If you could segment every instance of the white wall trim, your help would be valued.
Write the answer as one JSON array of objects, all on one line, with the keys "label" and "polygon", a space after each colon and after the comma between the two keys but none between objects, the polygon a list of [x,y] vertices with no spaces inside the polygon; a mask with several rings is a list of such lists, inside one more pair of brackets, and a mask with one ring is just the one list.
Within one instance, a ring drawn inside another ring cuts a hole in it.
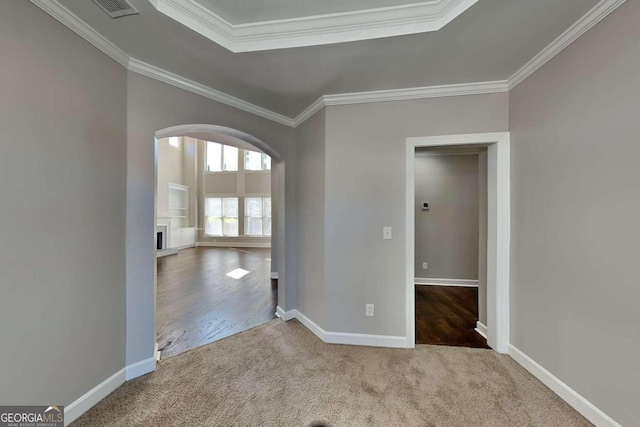
[{"label": "white wall trim", "polygon": [[65,426],[70,424],[113,391],[125,382],[125,368],[123,368],[96,386],[64,408]]},{"label": "white wall trim", "polygon": [[617,422],[581,395],[544,368],[531,358],[511,344],[509,344],[509,355],[518,363],[548,387],[567,403],[595,425],[599,427],[623,427]]},{"label": "white wall trim", "polygon": [[129,56],[119,48],[65,7],[60,4],[57,0],[29,0],[34,4],[91,44],[98,49],[122,65],[126,68],[129,61]]},{"label": "white wall trim", "polygon": [[421,87],[387,90],[327,95],[323,95],[294,119],[294,127],[298,126],[311,117],[317,112],[327,106],[360,104],[365,103],[385,102],[435,98],[473,95],[497,93],[503,93],[508,92],[508,86],[507,81],[494,81],[490,82],[482,82]]},{"label": "white wall trim", "polygon": [[271,242],[197,242],[196,245],[198,247],[216,247],[239,248],[271,248]]},{"label": "white wall trim", "polygon": [[286,312],[279,306],[277,306],[275,315],[284,321],[288,321],[294,318],[295,316],[294,310],[291,310]]},{"label": "white wall trim", "polygon": [[478,321],[477,320],[475,331],[479,333],[480,335],[486,339],[487,339],[487,327],[482,322]]},{"label": "white wall trim", "polygon": [[223,17],[191,0],[152,0],[151,2],[157,10],[233,52],[246,52],[297,47],[321,45],[435,31],[439,30],[473,5],[478,0],[458,0],[416,1],[415,3],[337,13],[324,14],[285,19],[237,24],[233,24]]},{"label": "white wall trim", "polygon": [[278,280],[278,272],[271,272],[270,277],[270,278],[274,280]]},{"label": "white wall trim", "polygon": [[[295,128],[326,106],[335,105],[345,105],[375,102],[395,101],[508,92],[520,83],[625,2],[627,0],[603,0],[508,79],[503,81],[477,82],[446,85],[326,95],[320,97],[295,118],[290,118],[204,85],[131,57],[79,18],[56,0],[29,0],[34,4],[103,52],[131,71],[165,83],[286,126]],[[151,0],[156,4],[164,0]]]},{"label": "white wall trim", "polygon": [[65,426],[70,424],[125,382],[133,379],[156,370],[156,357],[152,357],[127,366],[100,383],[77,399],[70,404],[65,406]]},{"label": "white wall trim", "polygon": [[508,85],[509,89],[513,89],[558,54],[624,3],[627,0],[602,0],[586,14],[575,23],[516,72],[508,81]]},{"label": "white wall trim", "polygon": [[130,58],[128,64],[127,69],[138,74],[160,81],[221,103],[286,126],[293,127],[293,120],[282,115],[227,94],[189,79],[183,77],[160,68],[146,63],[134,58]]},{"label": "white wall trim", "polygon": [[478,280],[462,279],[456,279],[434,278],[419,278],[414,278],[415,285],[447,286],[468,287],[478,287],[479,285]]},{"label": "white wall trim", "polygon": [[149,373],[155,371],[156,367],[156,359],[154,353],[154,356],[132,364],[127,366],[125,370],[125,377],[126,381],[128,381]]},{"label": "white wall trim", "polygon": [[178,249],[176,248],[166,248],[168,249],[156,250],[156,257],[159,258],[167,256],[174,255],[178,254]]},{"label": "white wall trim", "polygon": [[447,146],[462,146],[472,144],[488,144],[489,176],[487,275],[487,284],[488,344],[500,353],[507,353],[509,340],[509,272],[510,222],[510,134],[506,132],[492,133],[417,137],[406,138],[406,212],[406,235],[405,264],[406,272],[405,309],[408,346],[415,346],[415,211],[415,197],[414,168],[415,148],[420,147]]},{"label": "white wall trim", "polygon": [[56,0],[31,0],[32,3],[39,7],[44,11],[130,71],[165,83],[249,113],[293,128],[293,120],[282,115],[191,80],[181,76],[131,57],[70,11]]},{"label": "white wall trim", "polygon": [[394,348],[407,348],[407,341],[406,337],[398,336],[390,336],[366,334],[354,333],[330,332],[325,330],[299,311],[295,309],[285,312],[278,306],[276,314],[283,320],[287,321],[292,319],[296,319],[325,343],[351,345],[379,347]]}]

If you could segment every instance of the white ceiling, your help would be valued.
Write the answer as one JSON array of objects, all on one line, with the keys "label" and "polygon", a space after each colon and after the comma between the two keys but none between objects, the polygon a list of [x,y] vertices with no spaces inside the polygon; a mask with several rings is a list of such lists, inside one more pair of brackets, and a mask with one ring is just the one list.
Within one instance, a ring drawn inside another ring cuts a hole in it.
[{"label": "white ceiling", "polygon": [[232,24],[239,24],[306,17],[310,16],[358,11],[358,10],[398,6],[417,3],[421,0],[297,0],[264,0],[258,1],[236,0],[193,0],[197,3],[223,18]]},{"label": "white ceiling", "polygon": [[[130,0],[141,14],[112,20],[91,2],[84,0],[59,0],[63,5],[132,57],[286,116],[295,117],[322,95],[331,94],[502,80],[507,79],[592,8],[599,0],[481,0],[438,32],[434,32],[328,45],[244,53],[233,53],[156,10],[147,0]],[[256,3],[265,0],[249,0]]]}]

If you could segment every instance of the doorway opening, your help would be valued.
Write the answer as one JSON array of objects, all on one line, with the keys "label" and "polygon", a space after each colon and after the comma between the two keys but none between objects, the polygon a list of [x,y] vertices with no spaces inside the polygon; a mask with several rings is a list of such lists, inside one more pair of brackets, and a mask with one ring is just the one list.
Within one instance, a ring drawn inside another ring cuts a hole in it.
[{"label": "doorway opening", "polygon": [[487,159],[486,146],[470,147],[418,147],[415,151],[415,264],[416,344],[443,345],[488,348],[485,337],[476,331],[478,325],[486,324],[486,249]]},{"label": "doorway opening", "polygon": [[[409,347],[440,334],[458,334],[457,345],[473,344],[475,333],[474,329],[485,336],[487,345],[502,354],[508,351],[509,329],[509,132],[484,134],[452,135],[437,137],[416,137],[407,139],[407,159],[406,288],[407,338]],[[419,162],[440,168],[431,178],[431,182],[439,181],[430,188],[418,188],[417,179],[424,169]],[[483,179],[486,184],[486,206],[480,203],[480,184]],[[449,340],[440,338],[441,344],[456,345],[456,336]],[[454,195],[450,190],[456,186],[468,195]],[[416,335],[416,315],[421,316],[420,329]],[[476,178],[477,188],[468,188],[471,178]],[[486,177],[480,180],[483,161],[486,166]],[[466,183],[459,173],[473,175]],[[486,321],[472,325],[475,318]],[[424,239],[430,239],[431,247],[425,244]],[[475,156],[462,160],[462,155]],[[460,156],[454,160],[444,158]],[[483,208],[486,217],[481,219]],[[424,200],[431,197],[436,201]],[[424,155],[417,158],[416,153]]]},{"label": "doorway opening", "polygon": [[191,125],[171,128],[156,133],[155,148],[156,180],[155,211],[156,236],[155,309],[156,359],[170,357],[262,324],[275,318],[278,296],[283,281],[277,279],[284,262],[279,244],[284,228],[280,213],[284,205],[283,176],[284,166],[278,155],[264,143],[249,135],[233,129],[207,125]]}]

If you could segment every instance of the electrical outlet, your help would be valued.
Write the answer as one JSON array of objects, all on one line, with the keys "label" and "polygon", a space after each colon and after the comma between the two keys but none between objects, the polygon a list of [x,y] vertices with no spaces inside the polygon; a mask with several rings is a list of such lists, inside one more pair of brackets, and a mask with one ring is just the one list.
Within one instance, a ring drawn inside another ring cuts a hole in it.
[{"label": "electrical outlet", "polygon": [[423,270],[427,270],[428,268],[428,264],[427,262],[423,262],[422,265]]},{"label": "electrical outlet", "polygon": [[374,316],[374,304],[366,304],[366,308],[365,312],[366,316],[370,317]]}]

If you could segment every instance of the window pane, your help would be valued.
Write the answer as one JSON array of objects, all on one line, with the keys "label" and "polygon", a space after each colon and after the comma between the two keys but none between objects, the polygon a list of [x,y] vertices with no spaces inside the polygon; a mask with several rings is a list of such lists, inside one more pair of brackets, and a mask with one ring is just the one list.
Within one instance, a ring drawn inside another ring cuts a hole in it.
[{"label": "window pane", "polygon": [[226,236],[238,236],[238,219],[236,218],[230,218],[227,217],[223,218],[223,234]]},{"label": "window pane", "polygon": [[245,234],[251,236],[262,236],[262,218],[254,218],[248,217],[246,223],[246,230]]},{"label": "window pane", "polygon": [[170,137],[169,140],[169,145],[170,145],[176,148],[180,148],[180,141],[179,137]]},{"label": "window pane", "polygon": [[272,232],[272,221],[270,217],[265,217],[264,220],[263,225],[264,229],[263,234],[264,232],[264,236],[271,236]]},{"label": "window pane", "polygon": [[222,236],[222,218],[218,217],[211,216],[207,216],[207,220],[205,226],[205,234],[209,235]]},{"label": "window pane", "polygon": [[224,154],[223,171],[238,171],[238,148],[224,145]]},{"label": "window pane", "polygon": [[258,152],[248,151],[247,149],[245,159],[245,169],[254,171],[262,169],[262,154]]},{"label": "window pane", "polygon": [[270,197],[266,197],[262,200],[264,200],[264,216],[266,217],[270,217],[272,216],[271,211],[271,199]]},{"label": "window pane", "polygon": [[264,157],[264,167],[262,167],[266,170],[271,170],[271,160],[270,156],[269,156],[265,154]]},{"label": "window pane", "polygon": [[245,215],[249,217],[257,218],[262,217],[262,198],[249,197],[245,199],[246,201],[246,210]]},{"label": "window pane", "polygon": [[207,141],[206,149],[207,165],[207,171],[221,171],[222,161],[222,145],[211,141]]},{"label": "window pane", "polygon": [[225,218],[228,217],[238,217],[238,198],[224,198],[223,201],[223,215]]},{"label": "window pane", "polygon": [[221,217],[222,215],[222,198],[206,198],[205,212],[206,216],[210,216]]}]

